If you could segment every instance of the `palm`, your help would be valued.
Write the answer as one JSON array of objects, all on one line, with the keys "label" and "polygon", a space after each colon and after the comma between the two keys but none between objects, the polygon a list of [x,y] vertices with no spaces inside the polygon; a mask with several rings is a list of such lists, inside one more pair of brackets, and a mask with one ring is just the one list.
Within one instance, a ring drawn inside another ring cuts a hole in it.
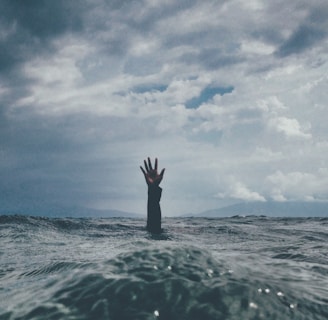
[{"label": "palm", "polygon": [[144,162],[145,169],[142,167],[140,167],[145,177],[146,182],[148,186],[156,185],[157,186],[159,185],[163,178],[164,173],[165,169],[161,169],[163,170],[159,174],[157,170],[158,166],[158,161],[156,157],[155,162],[155,167],[153,168],[149,157],[148,160],[148,165],[145,159]]},{"label": "palm", "polygon": [[160,181],[161,183],[162,178],[163,177],[159,175],[157,171],[158,170],[150,170],[147,174],[146,172],[145,178],[147,182],[147,184],[155,184],[159,185]]}]

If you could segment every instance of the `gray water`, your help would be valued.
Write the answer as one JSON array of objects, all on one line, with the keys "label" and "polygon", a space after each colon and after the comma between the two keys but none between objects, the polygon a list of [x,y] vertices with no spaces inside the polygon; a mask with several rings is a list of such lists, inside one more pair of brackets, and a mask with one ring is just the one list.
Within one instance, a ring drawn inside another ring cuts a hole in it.
[{"label": "gray water", "polygon": [[294,218],[238,217],[217,219],[195,218],[163,219],[164,232],[160,235],[152,235],[145,230],[145,221],[132,219],[63,219],[17,216],[0,216],[0,319],[191,319],[323,319],[328,319],[328,218]]}]

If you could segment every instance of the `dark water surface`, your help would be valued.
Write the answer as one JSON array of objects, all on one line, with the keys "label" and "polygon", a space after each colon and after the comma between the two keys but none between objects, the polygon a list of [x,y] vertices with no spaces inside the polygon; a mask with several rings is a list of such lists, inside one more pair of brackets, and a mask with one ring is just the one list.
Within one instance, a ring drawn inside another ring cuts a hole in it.
[{"label": "dark water surface", "polygon": [[156,236],[144,231],[145,220],[123,219],[60,219],[18,216],[0,216],[0,319],[182,319],[237,319],[328,319],[328,218],[292,218],[240,217],[216,219],[196,218],[164,219],[164,233]]}]

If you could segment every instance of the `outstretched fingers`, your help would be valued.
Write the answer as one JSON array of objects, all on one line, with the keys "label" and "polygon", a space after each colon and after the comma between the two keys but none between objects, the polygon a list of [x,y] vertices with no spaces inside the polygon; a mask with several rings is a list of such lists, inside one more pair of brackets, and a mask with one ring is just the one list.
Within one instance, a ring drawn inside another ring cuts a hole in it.
[{"label": "outstretched fingers", "polygon": [[144,175],[146,176],[146,173],[143,167],[141,165],[140,168]]},{"label": "outstretched fingers", "polygon": [[148,162],[149,170],[153,170],[152,167],[151,161],[149,157],[148,158]]},{"label": "outstretched fingers", "polygon": [[[158,158],[155,158],[154,167],[154,169],[151,163],[151,160],[148,156],[147,160],[144,160],[144,169],[141,165],[140,167],[143,173],[145,174],[150,172],[151,171],[157,171],[158,169]],[[161,171],[160,175],[163,175],[165,170],[165,168]]]},{"label": "outstretched fingers", "polygon": [[149,170],[146,160],[144,160],[144,165],[147,172],[149,172]]},{"label": "outstretched fingers", "polygon": [[164,172],[165,172],[165,168],[163,168],[160,173],[161,178],[163,178]]}]

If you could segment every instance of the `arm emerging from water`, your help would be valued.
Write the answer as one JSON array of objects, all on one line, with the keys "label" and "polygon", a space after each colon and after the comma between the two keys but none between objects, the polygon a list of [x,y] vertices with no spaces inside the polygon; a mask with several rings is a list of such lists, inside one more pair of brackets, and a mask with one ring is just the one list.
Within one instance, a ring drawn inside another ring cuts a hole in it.
[{"label": "arm emerging from water", "polygon": [[148,186],[148,191],[147,214],[147,230],[154,233],[161,233],[161,215],[160,202],[162,190],[159,186],[160,182],[162,181],[165,170],[165,168],[158,174],[158,158],[155,159],[155,166],[153,169],[150,158],[148,156],[148,163],[144,159],[144,168],[141,165],[140,168],[144,175],[146,182]]}]

